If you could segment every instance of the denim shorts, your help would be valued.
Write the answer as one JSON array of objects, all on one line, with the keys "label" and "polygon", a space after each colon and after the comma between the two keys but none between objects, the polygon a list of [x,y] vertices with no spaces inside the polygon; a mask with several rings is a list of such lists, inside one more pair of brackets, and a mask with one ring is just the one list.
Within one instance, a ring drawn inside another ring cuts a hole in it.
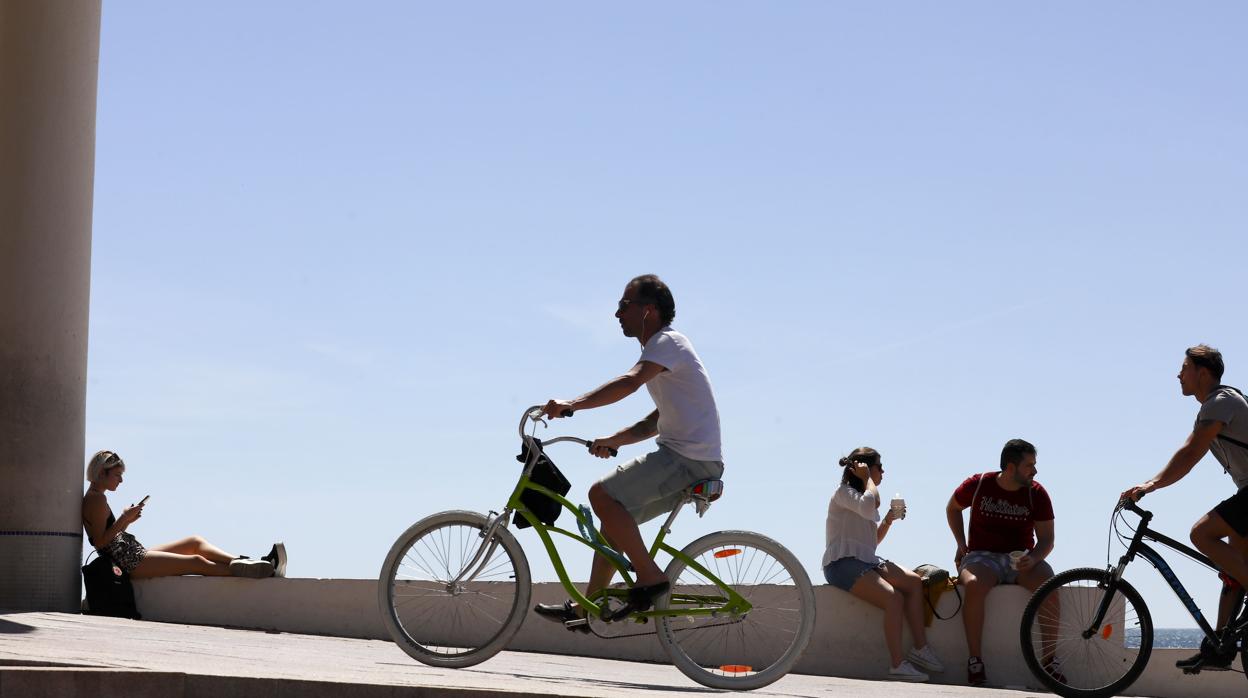
[{"label": "denim shorts", "polygon": [[1011,567],[1010,554],[985,551],[969,551],[964,557],[958,571],[960,572],[972,564],[990,569],[995,575],[998,584],[1017,584],[1019,572]]},{"label": "denim shorts", "polygon": [[844,557],[829,563],[824,569],[825,578],[828,583],[845,591],[849,592],[860,577],[873,569],[883,578],[884,568],[887,561],[881,559],[878,563],[872,564],[853,557]]},{"label": "denim shorts", "polygon": [[626,508],[639,524],[670,512],[677,504],[684,490],[700,480],[721,478],[724,468],[723,463],[716,461],[699,461],[687,458],[666,446],[660,445],[657,451],[639,457],[622,464],[613,472],[599,481],[606,493]]}]

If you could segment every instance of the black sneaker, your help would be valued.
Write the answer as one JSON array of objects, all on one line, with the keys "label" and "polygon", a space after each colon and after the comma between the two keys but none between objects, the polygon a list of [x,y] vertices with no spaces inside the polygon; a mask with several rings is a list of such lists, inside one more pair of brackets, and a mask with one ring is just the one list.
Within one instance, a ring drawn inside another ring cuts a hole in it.
[{"label": "black sneaker", "polygon": [[272,547],[271,551],[266,555],[259,558],[269,562],[274,566],[274,577],[285,577],[287,564],[288,560],[286,550],[283,542],[277,542]]},{"label": "black sneaker", "polygon": [[[539,617],[565,625],[570,622],[583,620],[584,616],[579,613],[574,603],[570,599],[560,604],[538,604],[534,606],[534,611]],[[580,624],[568,628],[584,632],[589,632],[588,624]]]},{"label": "black sneaker", "polygon": [[1235,651],[1233,647],[1228,650],[1213,647],[1206,638],[1201,644],[1200,652],[1193,656],[1182,660],[1176,661],[1175,665],[1185,673],[1198,673],[1202,671],[1227,671],[1234,659]]},{"label": "black sneaker", "polygon": [[626,603],[622,607],[603,615],[603,621],[612,622],[626,618],[634,613],[643,612],[650,609],[656,599],[669,591],[671,583],[665,581],[647,586],[634,586],[629,589]]}]

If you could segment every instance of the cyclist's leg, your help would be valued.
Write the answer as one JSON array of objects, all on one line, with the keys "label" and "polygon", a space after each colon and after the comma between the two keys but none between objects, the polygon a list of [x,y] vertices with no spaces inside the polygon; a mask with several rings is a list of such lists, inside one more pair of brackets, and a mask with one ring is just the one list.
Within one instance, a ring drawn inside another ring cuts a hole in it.
[{"label": "cyclist's leg", "polygon": [[626,555],[636,571],[637,577],[636,582],[637,586],[649,586],[666,581],[664,574],[651,557],[641,536],[638,524],[628,509],[609,494],[601,483],[597,483],[588,491],[591,505],[601,521],[602,534],[614,542],[613,547]]},{"label": "cyclist's leg", "polygon": [[[1221,511],[1223,505],[1202,517],[1191,530],[1190,538],[1195,547],[1207,556],[1220,568],[1243,586],[1248,586],[1248,561],[1242,551],[1246,544],[1244,535],[1232,527]],[[1244,504],[1248,505],[1247,497]]]},{"label": "cyclist's leg", "polygon": [[1000,583],[999,573],[988,564],[972,562],[968,564],[964,562],[960,575],[960,582],[964,590],[962,613],[969,655],[973,657],[982,657],[982,637],[986,598],[989,591]]},{"label": "cyclist's leg", "polygon": [[[616,571],[614,566],[603,554],[595,553],[593,559],[589,581],[586,590],[586,596],[591,597],[597,592],[609,586]],[[610,548],[618,550],[614,541],[604,531],[600,531]]]},{"label": "cyclist's leg", "polygon": [[[1057,633],[1060,623],[1060,594],[1050,594],[1045,600],[1038,612],[1042,642],[1040,658],[1043,664],[1053,660],[1057,642]],[[1054,575],[1053,568],[1046,562],[1042,561],[1026,572],[1019,572],[1017,583],[1032,592]]]}]

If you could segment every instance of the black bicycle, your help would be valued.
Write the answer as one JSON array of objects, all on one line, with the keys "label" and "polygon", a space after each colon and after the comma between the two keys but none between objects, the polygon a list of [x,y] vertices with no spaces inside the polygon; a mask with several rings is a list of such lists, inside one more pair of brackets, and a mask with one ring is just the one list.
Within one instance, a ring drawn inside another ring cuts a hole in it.
[{"label": "black bicycle", "polygon": [[[1050,689],[1062,696],[1098,697],[1115,695],[1129,687],[1145,669],[1153,647],[1153,627],[1150,613],[1138,591],[1122,578],[1127,565],[1138,556],[1149,562],[1165,579],[1206,636],[1207,643],[1228,653],[1239,652],[1243,666],[1248,666],[1248,609],[1243,608],[1242,589],[1230,617],[1237,618],[1223,634],[1215,631],[1165,560],[1148,542],[1156,542],[1217,571],[1216,566],[1203,554],[1148,527],[1153,515],[1125,497],[1115,508],[1111,520],[1111,531],[1128,546],[1115,568],[1079,568],[1059,573],[1036,589],[1023,613],[1020,638],[1023,655],[1031,672]],[[1139,525],[1129,534],[1120,530],[1120,524],[1132,531],[1125,519],[1124,510],[1140,515]]]}]

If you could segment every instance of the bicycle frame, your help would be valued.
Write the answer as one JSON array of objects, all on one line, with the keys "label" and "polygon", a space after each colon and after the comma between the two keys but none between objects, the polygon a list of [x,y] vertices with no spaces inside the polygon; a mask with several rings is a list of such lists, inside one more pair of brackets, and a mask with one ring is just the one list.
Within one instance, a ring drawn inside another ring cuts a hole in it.
[{"label": "bicycle frame", "polygon": [[[1158,551],[1148,545],[1144,541],[1156,542],[1183,554],[1216,571],[1217,567],[1208,557],[1193,549],[1147,527],[1154,514],[1138,507],[1136,503],[1127,500],[1121,507],[1140,515],[1141,521],[1127,549],[1112,572],[1110,587],[1121,579],[1126,567],[1137,555],[1144,558],[1158,571],[1211,642],[1217,643],[1216,633],[1174,572]],[[1092,626],[1084,631],[1085,639],[1095,633],[1105,617],[1112,593],[1106,595],[1099,607]]]},{"label": "bicycle frame", "polygon": [[[502,513],[493,517],[487,529],[480,534],[484,540],[473,559],[465,568],[474,570],[468,577],[469,582],[489,558],[496,544],[493,540],[495,531],[508,525],[514,512],[524,518],[540,538],[562,585],[576,603],[591,614],[601,618],[608,598],[625,596],[628,589],[605,589],[592,600],[578,590],[566,571],[551,533],[560,534],[587,546],[605,557],[631,588],[634,582],[622,557],[593,526],[591,521],[570,501],[558,493],[530,480],[532,472],[543,452],[543,447],[555,443],[568,441],[588,446],[590,442],[571,436],[557,437],[540,444],[536,438],[523,432],[528,420],[537,421],[541,418],[532,416],[541,410],[536,406],[525,411],[520,423],[520,435],[529,455],[521,475]],[[709,596],[673,593],[669,608],[661,610],[653,609],[635,614],[634,617],[685,616],[730,614],[733,618],[742,616],[753,607],[749,602],[705,567],[664,541],[679,511],[690,501],[686,497],[675,506],[661,527],[649,549],[652,559],[661,551],[683,562],[721,590],[726,598]],[[579,528],[595,533],[595,540],[591,541],[579,534],[541,521],[522,503],[521,496],[528,491],[534,491],[554,500],[575,517]],[[714,603],[713,608],[698,604]]]}]

